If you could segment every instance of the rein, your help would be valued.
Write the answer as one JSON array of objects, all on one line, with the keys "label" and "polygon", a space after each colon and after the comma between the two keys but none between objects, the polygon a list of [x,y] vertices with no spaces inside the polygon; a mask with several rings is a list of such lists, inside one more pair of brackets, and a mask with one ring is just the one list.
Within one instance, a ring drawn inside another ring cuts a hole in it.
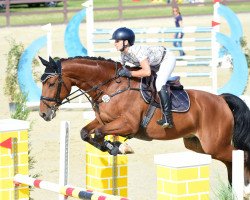
[{"label": "rein", "polygon": [[[62,78],[62,73],[53,74],[53,76],[58,75],[58,85],[57,89],[56,96],[53,98],[42,96],[41,96],[40,100],[49,108],[53,110],[57,110],[59,106],[69,102],[74,99],[79,97],[80,96],[85,95],[85,96],[91,104],[93,109],[97,104],[104,102],[102,101],[104,100],[98,101],[98,100],[100,97],[104,92],[99,88],[111,82],[120,78],[117,74],[118,69],[117,62],[115,65],[115,76],[97,85],[96,85],[85,91],[84,91],[81,89],[79,89],[71,93],[67,96],[65,101],[61,101],[60,99],[60,95],[62,87],[63,86],[65,87],[68,92],[69,90],[66,86]],[[128,86],[125,88],[121,90],[119,90],[109,96],[110,98],[122,93],[128,90],[135,90],[139,91],[142,89],[138,88],[131,88],[130,84],[131,80],[132,79],[128,78]],[[100,91],[94,99],[92,99],[87,95],[88,93],[93,91],[97,91],[98,90]],[[57,104],[51,106],[45,101],[54,102]],[[80,94],[79,94],[71,98],[70,97],[79,91],[82,93]]]}]

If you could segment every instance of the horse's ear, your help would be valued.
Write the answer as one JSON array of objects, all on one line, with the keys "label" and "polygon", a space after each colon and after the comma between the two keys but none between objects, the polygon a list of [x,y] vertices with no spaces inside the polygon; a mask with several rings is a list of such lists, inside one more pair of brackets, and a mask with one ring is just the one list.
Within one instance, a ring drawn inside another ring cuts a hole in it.
[{"label": "horse's ear", "polygon": [[43,57],[38,56],[40,60],[45,67],[48,67],[50,65],[49,62],[42,58]]},{"label": "horse's ear", "polygon": [[56,63],[53,58],[49,57],[49,62],[51,67],[58,73],[58,67]]}]

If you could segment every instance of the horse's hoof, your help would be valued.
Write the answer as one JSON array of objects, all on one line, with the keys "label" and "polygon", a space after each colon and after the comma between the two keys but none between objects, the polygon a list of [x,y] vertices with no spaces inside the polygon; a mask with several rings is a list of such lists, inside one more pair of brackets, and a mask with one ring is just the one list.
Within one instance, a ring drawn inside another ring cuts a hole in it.
[{"label": "horse's hoof", "polygon": [[82,140],[87,142],[88,140],[89,142],[90,136],[88,134],[88,132],[83,128],[80,133],[80,135]]},{"label": "horse's hoof", "polygon": [[133,154],[134,152],[132,148],[126,143],[122,143],[119,147],[119,149],[122,155],[123,154]]},{"label": "horse's hoof", "polygon": [[109,153],[114,156],[118,156],[116,155],[120,153],[120,151],[118,147],[114,147],[113,149],[112,147],[112,151],[111,149]]}]

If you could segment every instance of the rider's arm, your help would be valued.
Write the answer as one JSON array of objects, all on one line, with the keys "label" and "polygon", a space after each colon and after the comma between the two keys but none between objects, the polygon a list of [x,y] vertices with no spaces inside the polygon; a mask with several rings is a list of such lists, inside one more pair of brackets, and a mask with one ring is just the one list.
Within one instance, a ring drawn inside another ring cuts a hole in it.
[{"label": "rider's arm", "polygon": [[151,75],[151,69],[147,58],[146,58],[140,62],[140,65],[141,69],[135,71],[131,71],[132,76],[135,77],[146,77]]}]

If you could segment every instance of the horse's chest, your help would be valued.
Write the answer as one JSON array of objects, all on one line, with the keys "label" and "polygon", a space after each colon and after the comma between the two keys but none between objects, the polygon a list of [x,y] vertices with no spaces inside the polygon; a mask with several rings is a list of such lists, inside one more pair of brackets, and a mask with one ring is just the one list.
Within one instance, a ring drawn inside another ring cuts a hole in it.
[{"label": "horse's chest", "polygon": [[112,108],[111,108],[107,106],[100,106],[97,113],[98,113],[97,116],[98,120],[104,123],[107,123],[113,120],[114,119],[114,115],[116,115],[112,112]]},{"label": "horse's chest", "polygon": [[103,113],[99,113],[97,116],[98,121],[102,123],[103,124],[109,123],[109,122],[113,121],[113,119],[108,113],[102,112]]}]

